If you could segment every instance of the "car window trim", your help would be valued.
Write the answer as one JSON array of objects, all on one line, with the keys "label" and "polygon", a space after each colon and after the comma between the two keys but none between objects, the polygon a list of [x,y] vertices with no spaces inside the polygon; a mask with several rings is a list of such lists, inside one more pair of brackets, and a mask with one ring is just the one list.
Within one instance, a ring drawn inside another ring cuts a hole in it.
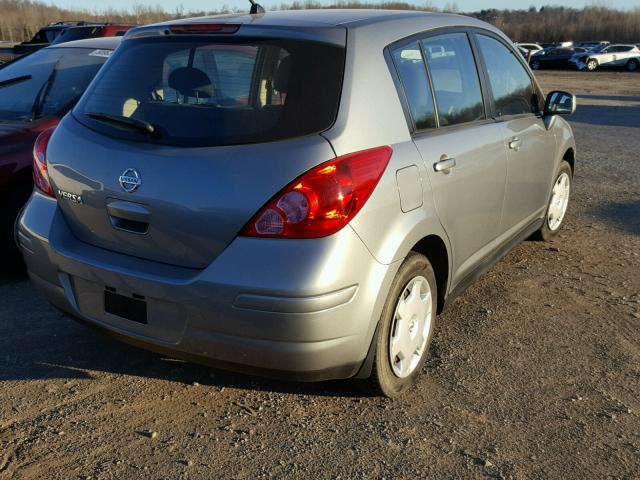
[{"label": "car window trim", "polygon": [[442,126],[437,128],[425,129],[414,132],[412,136],[412,140],[417,140],[422,138],[454,132],[458,130],[463,130],[488,125],[495,125],[497,122],[492,118],[482,119],[469,122],[451,125]]},{"label": "car window trim", "polygon": [[[540,117],[541,113],[540,105],[544,103],[544,96],[529,68],[520,54],[499,36],[488,30],[474,27],[470,29],[472,32],[473,41],[477,49],[477,54],[482,65],[482,69],[486,78],[487,90],[490,97],[491,107],[491,117],[496,121],[506,121],[519,118],[525,118],[531,116]],[[490,83],[488,72],[484,57],[479,47],[477,35],[484,35],[497,41],[507,48],[521,65],[528,76],[534,93],[538,99],[537,112],[532,112],[508,115],[504,115],[498,116],[495,106],[495,100]]]}]

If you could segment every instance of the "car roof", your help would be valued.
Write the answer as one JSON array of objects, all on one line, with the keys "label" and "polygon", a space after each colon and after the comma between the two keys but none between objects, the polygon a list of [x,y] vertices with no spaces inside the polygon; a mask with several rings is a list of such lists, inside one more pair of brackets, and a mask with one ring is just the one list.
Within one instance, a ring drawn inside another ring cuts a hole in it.
[{"label": "car roof", "polygon": [[336,26],[361,21],[366,21],[380,23],[395,17],[402,16],[429,15],[425,12],[398,10],[368,9],[307,9],[301,10],[271,11],[257,15],[243,14],[243,13],[197,17],[173,20],[160,23],[166,25],[192,23],[205,23],[213,21],[223,23],[236,23],[245,24],[249,23],[262,26],[297,26],[301,27],[322,26]]},{"label": "car roof", "polygon": [[85,39],[61,43],[50,46],[46,48],[85,48],[104,49],[113,50],[121,43],[123,36],[117,37],[104,37]]},{"label": "car roof", "polygon": [[275,11],[257,15],[241,14],[218,15],[175,20],[133,28],[126,33],[124,39],[144,38],[150,35],[162,35],[171,25],[200,24],[238,24],[242,26],[240,33],[262,32],[274,29],[288,36],[294,32],[309,40],[320,38],[340,44],[344,42],[344,35],[337,30],[348,30],[351,35],[358,35],[373,48],[380,48],[413,34],[438,28],[453,27],[474,27],[492,31],[508,40],[504,34],[492,25],[472,17],[459,15],[406,10],[362,9],[312,9],[306,10]]},{"label": "car roof", "polygon": [[233,14],[210,16],[173,20],[139,28],[143,29],[160,25],[183,25],[187,23],[230,23],[249,24],[259,26],[314,27],[326,27],[347,26],[352,29],[360,26],[377,25],[396,22],[403,19],[413,19],[420,18],[427,23],[433,19],[451,18],[451,25],[462,25],[473,24],[468,22],[476,19],[459,15],[407,10],[363,9],[307,9],[303,10],[272,11],[257,15],[243,14]]}]

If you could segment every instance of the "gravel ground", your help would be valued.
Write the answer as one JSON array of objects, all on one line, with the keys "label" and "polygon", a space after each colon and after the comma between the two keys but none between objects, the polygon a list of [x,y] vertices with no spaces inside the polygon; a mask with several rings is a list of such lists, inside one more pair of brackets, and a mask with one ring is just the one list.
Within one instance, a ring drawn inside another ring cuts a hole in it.
[{"label": "gravel ground", "polygon": [[0,273],[0,478],[38,479],[75,478],[344,478],[497,478],[640,479],[640,74],[615,73],[541,72],[538,76],[545,90],[564,88],[579,94],[579,111],[572,119],[579,151],[573,197],[563,233],[552,243],[524,242],[460,298],[440,317],[429,361],[417,386],[397,402],[362,396],[350,383],[292,384],[232,374],[180,362],[125,346],[59,315],[34,295],[28,282],[18,274]]}]

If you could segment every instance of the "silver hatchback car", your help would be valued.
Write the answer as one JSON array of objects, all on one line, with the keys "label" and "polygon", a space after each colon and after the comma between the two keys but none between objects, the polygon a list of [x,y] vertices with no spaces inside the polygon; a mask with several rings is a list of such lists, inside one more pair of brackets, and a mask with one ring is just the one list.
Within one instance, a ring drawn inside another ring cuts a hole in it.
[{"label": "silver hatchback car", "polygon": [[76,318],[109,331],[125,341],[168,354],[246,372],[304,380],[360,378],[386,396],[395,397],[413,383],[425,363],[437,313],[515,245],[534,234],[548,240],[560,229],[568,205],[576,148],[571,128],[559,115],[575,111],[575,96],[555,91],[544,97],[527,65],[506,36],[485,22],[454,15],[376,10],[320,10],[212,17],[170,22],[131,29],[72,112],[54,130],[42,133],[34,148],[36,188],[17,225],[16,234],[32,280],[54,305]]}]

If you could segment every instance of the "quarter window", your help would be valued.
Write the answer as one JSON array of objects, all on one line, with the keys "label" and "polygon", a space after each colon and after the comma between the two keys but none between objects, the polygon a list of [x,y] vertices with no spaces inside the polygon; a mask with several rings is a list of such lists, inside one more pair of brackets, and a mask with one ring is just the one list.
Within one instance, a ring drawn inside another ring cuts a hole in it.
[{"label": "quarter window", "polygon": [[416,129],[421,130],[436,127],[433,100],[424,63],[418,42],[416,42],[397,48],[392,51],[393,60],[401,80],[404,89],[414,122]]},{"label": "quarter window", "polygon": [[512,52],[504,45],[496,39],[483,35],[478,35],[478,43],[484,59],[494,99],[495,107],[497,116],[514,115],[530,113],[534,112],[534,95],[531,79],[525,69]]},{"label": "quarter window", "polygon": [[435,95],[440,126],[455,125],[480,120],[485,118],[483,102],[478,73],[469,41],[466,33],[454,33],[434,37],[430,37],[423,41],[424,54],[427,59]]}]

